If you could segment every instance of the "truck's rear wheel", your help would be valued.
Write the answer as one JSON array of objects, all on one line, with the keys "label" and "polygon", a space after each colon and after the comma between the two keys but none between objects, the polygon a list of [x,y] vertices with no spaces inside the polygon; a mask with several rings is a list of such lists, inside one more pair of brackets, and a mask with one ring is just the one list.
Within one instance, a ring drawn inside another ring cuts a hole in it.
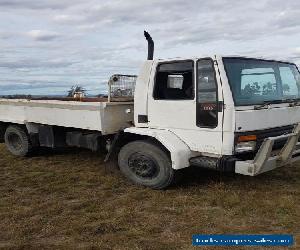
[{"label": "truck's rear wheel", "polygon": [[145,141],[137,141],[126,144],[122,149],[119,154],[118,161],[120,169],[125,176],[130,180],[136,184],[146,186],[155,189],[162,189],[168,187],[172,182],[174,178],[174,171],[172,168],[171,161],[167,153],[162,149],[158,146],[152,143]]},{"label": "truck's rear wheel", "polygon": [[27,156],[30,152],[32,147],[28,136],[25,130],[24,130],[20,127],[19,126],[11,125],[6,130],[4,138],[7,149],[14,155],[17,156]]}]

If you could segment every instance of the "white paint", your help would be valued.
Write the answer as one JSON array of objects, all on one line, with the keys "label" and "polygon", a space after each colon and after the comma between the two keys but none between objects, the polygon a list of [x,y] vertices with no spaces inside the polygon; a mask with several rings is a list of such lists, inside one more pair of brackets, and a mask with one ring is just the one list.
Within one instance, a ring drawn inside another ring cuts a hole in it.
[{"label": "white paint", "polygon": [[128,109],[133,109],[133,103],[127,103],[87,102],[60,101],[54,100],[24,100],[0,99],[0,121],[20,124],[33,123],[52,125],[99,131],[101,131],[104,135],[116,133],[121,127],[128,127],[130,122],[133,122],[133,114],[125,112]]},{"label": "white paint", "polygon": [[236,111],[236,131],[251,131],[271,128],[295,124],[300,122],[300,106],[293,107],[289,107],[285,103],[280,105],[270,105],[270,109],[255,110],[251,109],[247,110],[242,110]]},{"label": "white paint", "polygon": [[[153,69],[149,69],[149,60],[143,68],[148,68],[140,73],[145,75],[139,75],[140,79],[150,79],[149,83],[145,80],[136,84],[141,84],[144,87],[136,87],[142,89],[142,93],[136,90],[135,102],[140,105],[136,105],[139,111],[139,106],[147,107],[143,109],[143,114],[147,114],[148,116],[149,123],[138,123],[137,112],[135,115],[135,124],[139,127],[147,127],[157,129],[165,129],[171,131],[187,144],[192,151],[196,151],[205,154],[212,154],[219,157],[222,153],[222,121],[223,113],[219,111],[218,116],[219,123],[217,127],[212,129],[208,128],[201,128],[196,125],[196,97],[192,100],[155,100],[153,97],[153,90],[157,65],[161,62],[170,62],[175,60],[172,59],[168,60],[156,60],[151,64]],[[219,76],[217,77],[219,101],[223,100],[222,88],[220,84]],[[181,60],[177,57],[175,61]],[[196,75],[194,81],[196,84]],[[195,64],[195,73],[196,71],[196,63]],[[193,59],[195,62],[198,59]],[[145,93],[148,93],[146,97]]]},{"label": "white paint", "polygon": [[138,120],[138,116],[141,115],[148,115],[148,101],[147,103],[148,97],[148,90],[149,82],[152,77],[154,77],[153,73],[151,72],[152,70],[153,61],[149,60],[142,65],[142,66],[139,74],[137,79],[135,91],[134,102],[134,106],[135,112],[134,116],[135,126],[138,127],[148,127],[147,123],[139,123]]},{"label": "white paint", "polygon": [[133,128],[129,128],[125,129],[125,133],[129,133],[141,135],[145,135],[156,139],[164,145],[169,151],[171,155],[172,167],[175,169],[179,169],[184,168],[189,166],[189,159],[192,157],[197,155],[197,153],[191,151],[189,147],[175,134],[170,131],[162,129],[153,129],[143,128],[131,127]]}]

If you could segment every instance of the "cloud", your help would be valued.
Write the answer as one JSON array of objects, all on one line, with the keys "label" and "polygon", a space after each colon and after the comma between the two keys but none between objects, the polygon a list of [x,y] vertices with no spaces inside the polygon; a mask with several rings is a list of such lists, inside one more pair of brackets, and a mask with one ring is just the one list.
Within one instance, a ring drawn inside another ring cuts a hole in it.
[{"label": "cloud", "polygon": [[17,9],[34,9],[38,10],[45,9],[55,9],[53,10],[61,9],[65,9],[73,5],[72,4],[72,3],[76,4],[77,0],[67,1],[61,0],[53,0],[49,1],[43,0],[38,1],[34,0],[1,0],[0,2],[0,6],[1,8],[12,9],[12,8]]},{"label": "cloud", "polygon": [[34,80],[30,80],[17,83],[7,78],[5,86],[4,84],[0,84],[1,88],[5,91],[9,90],[13,90],[32,89],[45,88],[45,89],[53,87],[67,88],[66,89],[71,85],[61,82],[56,82],[44,80],[42,81]]},{"label": "cloud", "polygon": [[84,20],[84,17],[83,16],[68,14],[58,14],[60,15],[55,15],[53,18],[53,20],[58,22],[67,23],[80,22]]},{"label": "cloud", "polygon": [[37,60],[29,58],[26,58],[28,59],[24,59],[15,61],[0,61],[0,66],[1,68],[18,69],[27,69],[40,68],[44,69],[57,68],[65,68],[69,66],[74,64],[75,62],[68,61],[62,60],[53,60],[47,61]]},{"label": "cloud", "polygon": [[50,41],[58,38],[61,36],[58,33],[50,31],[42,30],[32,30],[28,32],[27,31],[27,35],[31,38],[37,41]]},{"label": "cloud", "polygon": [[15,34],[11,32],[7,31],[0,31],[0,39],[7,40],[14,37]]},{"label": "cloud", "polygon": [[[148,30],[154,38],[155,44],[155,56],[160,58],[173,57],[193,57],[215,54],[237,54],[255,56],[262,56],[294,61],[300,63],[299,47],[300,35],[300,1],[290,0],[260,0],[237,1],[225,0],[203,1],[169,0],[150,0],[146,1],[124,0],[39,0],[0,0],[0,20],[2,24],[0,31],[1,46],[0,65],[0,83],[3,87],[7,81],[10,86],[27,83],[31,86],[39,86],[40,91],[50,89],[51,83],[56,89],[58,84],[78,82],[88,89],[99,91],[106,87],[105,83],[111,73],[137,74],[141,63],[146,57],[147,45],[143,36],[143,29]],[[38,82],[45,83],[45,88],[40,88]],[[6,77],[1,79],[1,75]]]}]

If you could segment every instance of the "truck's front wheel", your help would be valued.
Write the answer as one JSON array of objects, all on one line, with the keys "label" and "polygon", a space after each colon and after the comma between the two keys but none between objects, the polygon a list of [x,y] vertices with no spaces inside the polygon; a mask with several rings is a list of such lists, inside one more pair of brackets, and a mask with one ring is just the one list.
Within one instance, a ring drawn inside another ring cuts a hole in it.
[{"label": "truck's front wheel", "polygon": [[162,149],[158,146],[150,142],[144,141],[135,141],[125,145],[121,150],[119,154],[118,161],[120,169],[125,176],[133,182],[137,184],[149,187],[155,189],[161,189],[165,188],[171,184],[174,178],[174,171],[171,165],[171,161],[167,153]]},{"label": "truck's front wheel", "polygon": [[31,150],[31,144],[28,136],[25,130],[24,130],[20,127],[19,126],[11,125],[6,130],[4,138],[5,140],[5,144],[7,148],[13,155],[18,156],[25,156],[29,154]]}]

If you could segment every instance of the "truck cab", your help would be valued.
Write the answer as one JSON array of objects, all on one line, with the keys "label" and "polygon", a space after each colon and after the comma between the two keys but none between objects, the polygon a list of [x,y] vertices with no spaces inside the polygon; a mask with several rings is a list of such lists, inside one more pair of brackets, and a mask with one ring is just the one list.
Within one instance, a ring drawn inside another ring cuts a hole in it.
[{"label": "truck cab", "polygon": [[300,75],[296,65],[288,62],[232,56],[225,57],[216,55],[212,56],[189,59],[148,60],[143,65],[136,83],[134,106],[134,127],[128,128],[124,132],[153,137],[161,143],[170,154],[173,169],[177,170],[191,165],[224,171],[229,171],[252,176],[268,171],[272,169],[300,159],[299,135],[300,127]]}]

